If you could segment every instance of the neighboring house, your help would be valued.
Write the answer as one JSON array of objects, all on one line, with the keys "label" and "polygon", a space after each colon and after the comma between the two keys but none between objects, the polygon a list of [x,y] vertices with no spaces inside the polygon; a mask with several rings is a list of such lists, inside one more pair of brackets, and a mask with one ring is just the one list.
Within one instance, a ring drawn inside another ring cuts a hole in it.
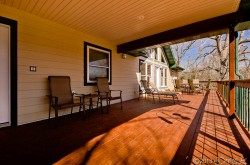
[{"label": "neighboring house", "polygon": [[177,76],[177,72],[180,71],[185,70],[177,65],[170,46],[161,46],[163,47],[159,47],[147,50],[147,57],[146,57],[140,61],[140,68],[139,66],[140,72],[140,78],[144,80],[148,80],[150,82],[154,82],[155,85],[159,88],[167,88],[171,90],[175,89],[174,88],[174,81],[173,81]]}]

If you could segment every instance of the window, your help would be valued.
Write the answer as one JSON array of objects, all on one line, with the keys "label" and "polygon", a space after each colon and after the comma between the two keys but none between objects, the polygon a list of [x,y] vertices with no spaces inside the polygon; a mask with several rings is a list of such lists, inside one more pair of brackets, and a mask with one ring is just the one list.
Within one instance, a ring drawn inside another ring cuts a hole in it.
[{"label": "window", "polygon": [[111,84],[111,52],[112,54],[111,50],[105,48],[86,42],[84,42],[84,85],[96,85],[96,77],[107,77],[109,80],[109,84]]},{"label": "window", "polygon": [[140,60],[140,68],[141,76],[141,80],[147,80],[146,67],[146,63],[142,60]]},{"label": "window", "polygon": [[[167,87],[168,85],[167,76],[169,73],[167,72],[171,71],[167,68],[169,67],[167,62],[160,48],[156,48],[154,49],[150,49],[146,50],[149,52],[153,52],[151,57],[154,57],[152,58],[148,58],[145,60],[140,60],[140,66],[141,80],[146,80],[150,82],[152,82],[158,87]],[[158,53],[158,54],[156,53],[157,51]]]},{"label": "window", "polygon": [[151,79],[151,65],[149,64],[147,64],[147,80],[150,81]]},{"label": "window", "polygon": [[161,86],[167,86],[167,69],[166,68],[162,68],[161,71]]},{"label": "window", "polygon": [[154,57],[156,61],[157,59],[158,61],[158,52],[156,47],[154,50],[155,54],[154,52],[155,56]]}]

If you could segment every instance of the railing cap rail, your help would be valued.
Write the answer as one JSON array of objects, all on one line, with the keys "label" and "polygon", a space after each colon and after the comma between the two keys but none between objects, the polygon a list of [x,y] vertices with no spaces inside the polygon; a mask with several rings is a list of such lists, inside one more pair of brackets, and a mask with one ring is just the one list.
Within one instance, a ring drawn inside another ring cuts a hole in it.
[{"label": "railing cap rail", "polygon": [[250,83],[250,79],[245,79],[241,80],[232,80],[232,82],[241,82]]}]

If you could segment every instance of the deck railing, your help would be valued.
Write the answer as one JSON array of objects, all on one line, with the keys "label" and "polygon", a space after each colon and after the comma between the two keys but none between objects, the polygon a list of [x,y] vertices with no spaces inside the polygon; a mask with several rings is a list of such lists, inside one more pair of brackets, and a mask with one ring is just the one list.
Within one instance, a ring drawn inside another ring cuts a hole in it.
[{"label": "deck railing", "polygon": [[229,84],[230,86],[229,81],[218,81],[217,84],[217,91],[219,92],[226,103],[227,105],[231,104],[229,102],[230,98],[229,100],[230,96],[229,87]]},{"label": "deck railing", "polygon": [[[217,88],[217,81],[211,80],[210,79],[210,83],[209,88],[212,89],[213,89]],[[206,87],[205,86],[207,85],[208,81],[200,80],[199,83],[203,85],[202,86]]]},{"label": "deck railing", "polygon": [[221,95],[224,100],[227,104],[228,105],[230,105],[230,101],[229,103],[230,98],[229,91],[230,86],[235,88],[235,113],[238,117],[239,119],[248,131],[250,131],[250,80],[234,80],[232,81],[218,81],[217,84],[217,90]]}]

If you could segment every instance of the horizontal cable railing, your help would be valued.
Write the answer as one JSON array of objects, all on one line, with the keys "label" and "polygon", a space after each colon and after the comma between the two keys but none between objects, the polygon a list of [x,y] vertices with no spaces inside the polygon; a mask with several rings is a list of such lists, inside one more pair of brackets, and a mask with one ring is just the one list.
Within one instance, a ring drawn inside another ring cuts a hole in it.
[{"label": "horizontal cable railing", "polygon": [[230,101],[229,103],[230,97],[230,86],[235,88],[235,113],[241,122],[249,132],[250,130],[250,80],[235,80],[231,81],[218,81],[217,84],[217,90],[220,94],[224,100],[227,104],[228,105],[230,105]]}]

